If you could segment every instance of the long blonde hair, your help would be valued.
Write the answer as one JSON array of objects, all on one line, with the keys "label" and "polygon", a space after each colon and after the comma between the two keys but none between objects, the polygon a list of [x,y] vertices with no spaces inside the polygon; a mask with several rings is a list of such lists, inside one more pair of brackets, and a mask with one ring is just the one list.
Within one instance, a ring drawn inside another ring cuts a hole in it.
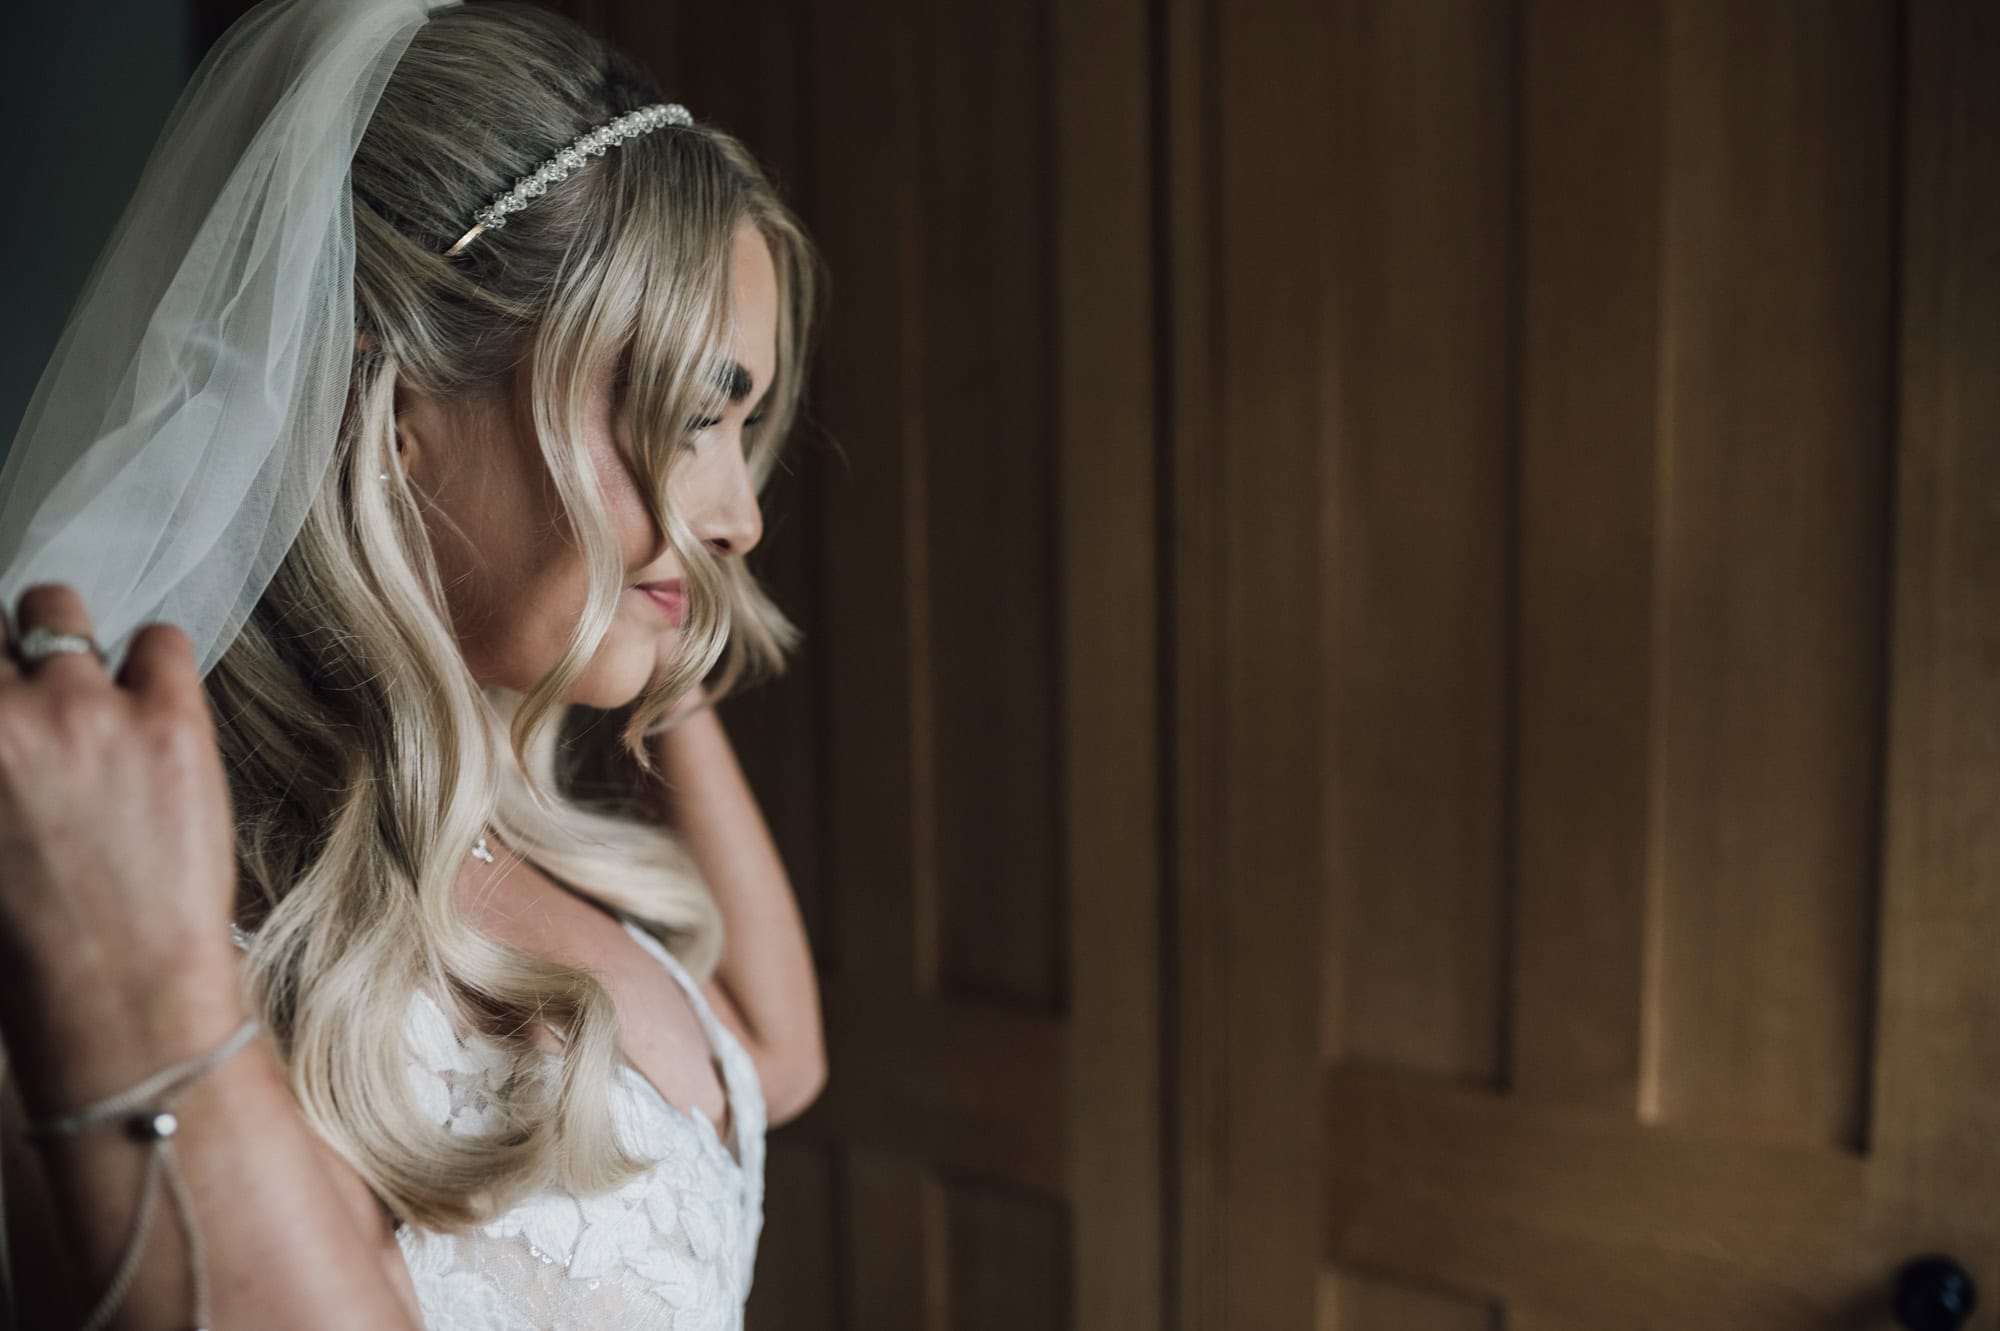
[{"label": "long blonde hair", "polygon": [[[587,971],[534,957],[481,936],[455,909],[454,888],[469,847],[488,823],[546,872],[650,928],[701,980],[721,949],[721,917],[692,857],[658,824],[568,790],[563,697],[607,631],[626,572],[580,439],[592,369],[617,356],[622,385],[614,409],[652,514],[678,554],[690,591],[681,654],[632,706],[619,738],[638,769],[652,770],[645,736],[703,678],[713,699],[782,668],[799,635],[738,560],[716,560],[668,501],[667,478],[690,418],[715,410],[717,357],[731,344],[730,263],[736,225],[754,222],[771,249],[780,295],[777,372],[763,423],[747,430],[750,477],[761,493],[798,414],[819,278],[816,252],[740,142],[712,127],[668,127],[629,140],[592,160],[450,260],[442,257],[478,207],[581,132],[661,97],[639,66],[557,14],[513,0],[436,11],[396,66],[353,163],[356,326],[364,335],[335,461],[302,531],[244,630],[207,678],[237,812],[247,980],[307,1116],[400,1220],[444,1231],[483,1221],[540,1188],[598,1191],[644,1166],[622,1149],[609,1119],[616,1018],[604,989]],[[490,401],[525,367],[543,455],[591,575],[587,605],[555,670],[525,696],[479,687],[458,650],[416,499],[392,464],[397,381],[452,400]],[[515,1056],[492,1134],[455,1136],[419,1116],[406,1082],[403,1024],[416,988]],[[529,1032],[545,1020],[567,1036],[554,1077]]]}]

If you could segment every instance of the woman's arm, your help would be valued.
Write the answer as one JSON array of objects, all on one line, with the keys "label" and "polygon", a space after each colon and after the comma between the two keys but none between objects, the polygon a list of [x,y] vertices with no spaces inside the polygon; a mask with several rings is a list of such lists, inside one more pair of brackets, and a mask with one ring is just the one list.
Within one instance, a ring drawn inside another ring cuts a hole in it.
[{"label": "woman's arm", "polygon": [[[185,1091],[173,1104],[180,1125],[173,1138],[204,1252],[212,1312],[217,1325],[299,1328],[378,1327],[412,1331],[422,1323],[399,1247],[365,1183],[319,1139],[300,1114],[269,1042],[261,1035]],[[175,994],[154,990],[129,1003],[105,993],[92,1012],[70,991],[51,1000],[61,1019],[48,1024],[41,1037],[57,1056],[23,1057],[9,1072],[0,1123],[4,1125],[6,1209],[20,1328],[78,1327],[124,1252],[140,1190],[144,1150],[109,1126],[27,1147],[20,1134],[24,1117],[90,1102],[135,1083],[167,1064],[216,1046],[242,1020],[231,977]],[[136,1276],[112,1325],[117,1328],[180,1328],[190,1307],[185,1242],[176,1211],[164,1194],[157,1197]]]},{"label": "woman's arm", "polygon": [[[14,1271],[35,1328],[64,1326],[47,1309],[93,1307],[124,1253],[140,1195],[147,1149],[110,1125],[23,1145],[20,1122],[76,1113],[224,1042],[247,1012],[227,923],[236,874],[227,787],[192,647],[184,632],[155,624],[136,635],[115,681],[92,654],[63,653],[21,664],[0,623],[0,970],[0,1032],[13,1111],[7,1115],[8,1229],[48,1241],[64,1260],[23,1262]],[[415,1331],[414,1299],[399,1296],[400,1256],[365,1187],[304,1122],[269,1043],[260,1035],[171,1099],[180,1127],[171,1137],[203,1245],[213,1313],[221,1325],[299,1328],[366,1326]],[[160,1195],[132,1280],[111,1325],[123,1329],[184,1327],[191,1304],[186,1243],[171,1199]],[[39,585],[21,597],[20,626],[88,636],[91,622],[73,588]]]},{"label": "woman's arm", "polygon": [[725,952],[714,976],[704,987],[705,996],[751,1055],[757,1067],[772,1127],[791,1120],[812,1103],[825,1083],[826,1063],[818,989],[808,941],[787,873],[720,720],[698,690],[677,714],[682,719],[653,740],[663,781],[661,796],[668,824],[677,831],[704,871],[725,920]]}]

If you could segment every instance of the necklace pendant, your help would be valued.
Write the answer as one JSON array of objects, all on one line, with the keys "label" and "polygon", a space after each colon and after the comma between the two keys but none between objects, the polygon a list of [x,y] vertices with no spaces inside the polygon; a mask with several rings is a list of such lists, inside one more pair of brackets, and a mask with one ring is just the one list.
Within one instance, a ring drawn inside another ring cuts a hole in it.
[{"label": "necklace pendant", "polygon": [[486,838],[483,831],[471,850],[471,854],[476,858],[487,864],[493,864],[495,858],[487,844]]}]

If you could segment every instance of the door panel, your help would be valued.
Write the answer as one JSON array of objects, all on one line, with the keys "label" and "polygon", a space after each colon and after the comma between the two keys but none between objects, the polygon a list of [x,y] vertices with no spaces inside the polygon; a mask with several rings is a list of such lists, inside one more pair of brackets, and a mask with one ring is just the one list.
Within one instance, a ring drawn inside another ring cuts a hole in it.
[{"label": "door panel", "polygon": [[[1995,801],[2000,798],[2000,606],[1994,602],[1999,199],[1976,146],[1996,142],[1996,26],[1984,9],[1863,4],[1434,4],[1180,6],[1170,32],[1211,55],[1171,129],[1191,137],[1176,198],[1216,201],[1172,248],[1176,283],[1214,293],[1179,340],[1175,458],[1202,476],[1184,577],[1217,587],[1222,608],[1190,626],[1183,738],[1218,760],[1226,796],[1180,788],[1181,901],[1225,958],[1181,971],[1187,1024],[1179,1159],[1189,1190],[1176,1221],[1184,1264],[1180,1326],[1383,1328],[1480,1323],[1543,1328],[1885,1328],[1898,1265],[1923,1251],[1949,1251],[1994,1289],[2000,1063],[1994,1056]],[[1296,1146],[1305,1038],[1317,1067],[1318,1144]],[[1264,655],[1226,655],[1258,626]]]}]

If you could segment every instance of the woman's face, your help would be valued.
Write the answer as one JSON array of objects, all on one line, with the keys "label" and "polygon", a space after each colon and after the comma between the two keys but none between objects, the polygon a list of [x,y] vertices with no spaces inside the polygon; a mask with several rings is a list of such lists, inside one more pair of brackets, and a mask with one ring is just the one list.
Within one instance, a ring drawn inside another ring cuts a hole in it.
[{"label": "woman's face", "polygon": [[[540,454],[522,369],[506,406],[485,413],[448,411],[420,394],[398,390],[397,420],[403,465],[422,502],[453,625],[468,666],[478,683],[527,692],[557,665],[584,607],[587,579],[581,552],[563,527],[559,497]],[[763,522],[747,468],[743,425],[761,409],[775,371],[778,290],[769,248],[755,225],[745,221],[736,231],[731,282],[739,326],[732,356],[738,368],[726,408],[687,437],[692,450],[676,461],[669,484],[671,502],[716,558],[742,557],[759,542]],[[591,387],[584,440],[623,555],[626,576],[613,624],[564,700],[604,709],[628,703],[670,661],[681,636],[672,596],[649,593],[682,578],[681,565],[648,513],[612,423],[612,364],[606,364]]]}]

